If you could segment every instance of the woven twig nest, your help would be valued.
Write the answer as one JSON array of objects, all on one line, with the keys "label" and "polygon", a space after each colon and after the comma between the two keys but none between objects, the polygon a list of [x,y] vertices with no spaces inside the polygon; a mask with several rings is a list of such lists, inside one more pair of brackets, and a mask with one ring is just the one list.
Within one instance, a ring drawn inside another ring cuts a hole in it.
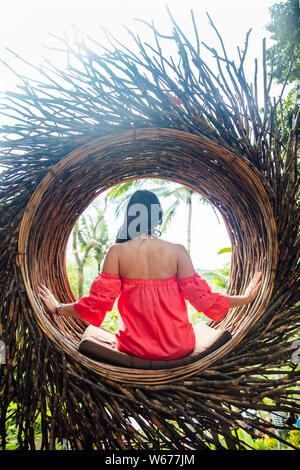
[{"label": "woven twig nest", "polygon": [[[265,66],[263,70],[263,106],[259,105],[257,76],[251,85],[245,79],[244,66],[247,43],[238,65],[229,60],[222,46],[222,57],[212,48],[217,70],[213,72],[200,57],[198,32],[195,27],[196,47],[192,45],[174,21],[172,36],[162,36],[152,27],[156,46],[147,46],[134,36],[137,53],[116,43],[104,56],[93,51],[82,40],[76,51],[66,44],[69,67],[62,71],[50,65],[40,68],[41,80],[22,77],[22,92],[9,93],[1,109],[15,119],[14,124],[3,126],[1,165],[7,167],[1,178],[0,266],[1,270],[0,301],[1,340],[6,344],[6,363],[1,369],[0,397],[1,403],[0,432],[4,449],[6,437],[5,425],[10,416],[9,403],[17,402],[18,441],[21,448],[35,449],[34,428],[36,417],[41,417],[42,449],[54,449],[57,437],[66,437],[73,449],[237,449],[252,448],[236,429],[240,428],[255,438],[256,429],[273,437],[272,424],[265,418],[268,411],[300,412],[297,388],[299,376],[293,357],[296,334],[299,329],[299,247],[298,228],[299,224],[297,156],[299,109],[295,106],[291,130],[284,129],[281,98],[272,101]],[[168,179],[192,188],[212,202],[222,215],[233,246],[229,294],[240,294],[256,270],[263,270],[263,286],[256,301],[247,307],[231,310],[219,324],[209,323],[215,328],[228,328],[234,336],[232,340],[210,355],[186,366],[165,370],[136,370],[95,361],[79,353],[78,345],[86,324],[77,320],[51,318],[42,305],[37,293],[38,282],[44,282],[62,302],[72,302],[74,297],[67,278],[65,264],[66,245],[73,226],[84,209],[104,190],[123,181],[147,177]],[[180,62],[164,57],[160,40],[176,42]],[[257,415],[250,417],[243,412],[250,408]]]},{"label": "woven twig nest", "polygon": [[[275,221],[266,193],[257,175],[243,159],[239,158],[232,152],[210,141],[185,132],[168,129],[145,128],[96,139],[76,149],[54,166],[36,189],[26,208],[19,233],[19,261],[27,293],[38,323],[45,334],[69,355],[100,375],[122,382],[155,384],[172,382],[187,377],[208,367],[225,354],[234,349],[263,314],[272,291],[277,258],[277,242]],[[230,343],[208,357],[189,365],[170,370],[154,371],[127,370],[123,367],[97,362],[82,355],[78,350],[79,342],[86,325],[69,319],[54,322],[43,309],[38,294],[38,286],[41,281],[65,303],[75,302],[66,274],[66,249],[71,231],[78,217],[100,192],[122,181],[145,177],[169,179],[190,187],[210,200],[220,211],[225,221],[232,242],[233,252],[230,290],[240,292],[258,269],[262,269],[264,276],[264,285],[258,299],[247,309],[233,309],[218,326],[223,326],[234,334],[234,338]]]}]

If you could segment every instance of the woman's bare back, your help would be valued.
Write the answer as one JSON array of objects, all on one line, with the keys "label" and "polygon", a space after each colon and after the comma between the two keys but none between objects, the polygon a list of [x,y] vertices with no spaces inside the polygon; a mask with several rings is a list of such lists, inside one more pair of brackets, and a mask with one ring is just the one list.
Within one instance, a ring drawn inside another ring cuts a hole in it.
[{"label": "woman's bare back", "polygon": [[154,239],[150,238],[146,239],[138,238],[126,242],[114,245],[117,251],[119,266],[119,272],[120,276],[125,278],[150,279],[167,279],[177,274],[179,278],[188,277],[194,273],[194,269],[189,256],[186,250],[182,245],[173,243],[160,239]]}]

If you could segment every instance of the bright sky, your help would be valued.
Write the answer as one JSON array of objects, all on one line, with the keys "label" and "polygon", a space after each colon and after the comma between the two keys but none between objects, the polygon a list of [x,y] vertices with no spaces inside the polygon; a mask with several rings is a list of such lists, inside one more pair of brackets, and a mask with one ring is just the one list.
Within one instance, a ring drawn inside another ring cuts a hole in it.
[{"label": "bright sky", "polygon": [[[269,33],[264,29],[269,21],[269,7],[276,2],[272,0],[253,0],[249,1],[231,0],[104,0],[2,0],[0,10],[0,57],[13,66],[13,58],[5,48],[9,48],[33,64],[38,65],[42,62],[42,56],[58,61],[58,56],[44,46],[57,46],[58,44],[50,34],[61,37],[67,36],[71,41],[75,39],[72,23],[100,43],[105,43],[105,36],[100,27],[105,27],[123,43],[131,45],[131,40],[123,25],[127,26],[132,31],[140,34],[141,38],[147,41],[151,41],[152,36],[147,28],[134,18],[144,19],[149,22],[153,19],[157,29],[167,35],[171,30],[171,23],[166,10],[167,3],[174,18],[186,34],[193,40],[193,30],[190,13],[193,9],[201,41],[216,47],[218,43],[215,34],[207,22],[206,11],[210,15],[222,36],[228,52],[237,58],[237,46],[243,49],[246,33],[251,28],[247,67],[252,74],[254,58],[261,60],[262,40]],[[192,255],[196,267],[208,269],[212,269],[223,264],[228,259],[228,255],[217,255],[217,250],[230,245],[225,227],[219,225],[211,209],[201,206],[194,208],[192,243]],[[185,226],[182,221],[186,215],[183,208],[178,217],[178,222],[168,235],[168,240],[186,244]],[[0,64],[0,91],[13,90],[17,83],[14,74]],[[22,70],[17,63],[17,69]]]},{"label": "bright sky", "polygon": [[[171,23],[166,8],[167,4],[174,18],[189,37],[193,39],[193,30],[190,13],[193,9],[199,32],[200,40],[210,45],[217,44],[216,36],[209,24],[206,15],[207,11],[221,33],[228,50],[237,53],[237,46],[243,48],[246,32],[252,27],[251,39],[249,47],[249,63],[253,63],[254,57],[260,57],[261,52],[262,38],[269,35],[264,28],[269,21],[269,7],[276,2],[272,0],[254,0],[248,1],[230,0],[109,0],[2,0],[0,11],[0,50],[1,58],[7,60],[11,63],[12,59],[4,47],[8,47],[32,63],[36,64],[40,63],[42,54],[48,57],[52,54],[43,46],[55,46],[59,44],[49,35],[66,36],[71,39],[75,37],[72,25],[74,25],[101,43],[106,39],[100,27],[105,27],[121,41],[129,44],[131,40],[123,26],[125,25],[134,32],[138,32],[144,40],[152,37],[147,28],[135,19],[153,20],[158,30],[167,33],[171,31]],[[1,67],[0,89],[4,90],[13,86],[15,79],[12,74],[7,72]]]}]

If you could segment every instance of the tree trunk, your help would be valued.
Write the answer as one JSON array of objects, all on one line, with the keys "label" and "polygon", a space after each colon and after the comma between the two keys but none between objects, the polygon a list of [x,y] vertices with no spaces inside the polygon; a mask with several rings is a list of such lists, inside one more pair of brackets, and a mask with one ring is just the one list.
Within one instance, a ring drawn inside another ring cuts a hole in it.
[{"label": "tree trunk", "polygon": [[84,276],[83,266],[79,266],[77,267],[77,271],[78,289],[78,299],[79,299],[83,296],[83,292]]},{"label": "tree trunk", "polygon": [[188,211],[187,220],[187,250],[190,254],[191,242],[191,230],[192,212],[192,191],[189,191],[188,195],[187,196],[187,207]]},{"label": "tree trunk", "polygon": [[84,269],[85,258],[81,261],[79,256],[77,242],[79,230],[79,225],[78,221],[77,221],[74,226],[73,233],[73,242],[72,244],[73,254],[75,258],[77,266],[77,298],[79,299],[83,296],[84,274],[83,267]]}]

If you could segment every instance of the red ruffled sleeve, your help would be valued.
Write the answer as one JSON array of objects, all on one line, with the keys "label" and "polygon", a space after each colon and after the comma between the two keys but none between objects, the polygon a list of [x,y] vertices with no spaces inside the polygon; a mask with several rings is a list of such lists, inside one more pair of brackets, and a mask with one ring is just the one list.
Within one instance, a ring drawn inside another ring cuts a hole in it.
[{"label": "red ruffled sleeve", "polygon": [[103,272],[95,278],[91,286],[90,291],[88,296],[83,296],[81,299],[74,303],[74,308],[81,317],[89,323],[98,327],[102,324],[106,313],[112,310],[115,301],[121,291],[121,280],[120,276],[113,275]]},{"label": "red ruffled sleeve", "polygon": [[205,280],[201,278],[198,273],[195,273],[191,276],[184,279],[178,279],[178,282],[184,296],[197,311],[202,312],[209,318],[217,322],[222,319],[230,308],[230,295],[212,292],[211,288]]}]

